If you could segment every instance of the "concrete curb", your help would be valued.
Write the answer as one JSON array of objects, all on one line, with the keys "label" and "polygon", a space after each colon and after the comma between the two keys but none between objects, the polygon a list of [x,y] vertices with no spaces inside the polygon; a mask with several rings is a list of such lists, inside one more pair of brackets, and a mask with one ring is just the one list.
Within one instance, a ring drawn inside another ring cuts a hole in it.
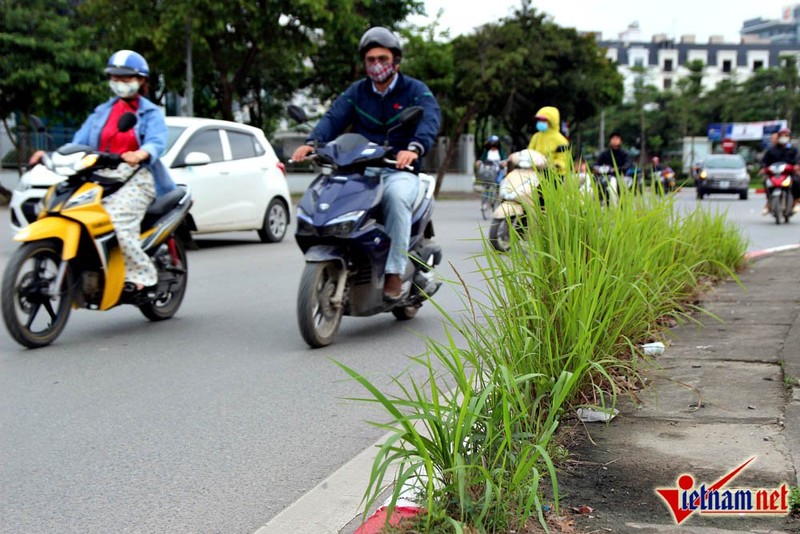
[{"label": "concrete curb", "polygon": [[784,245],[756,251],[752,251],[745,254],[745,259],[755,259],[772,254],[782,252],[799,249],[800,248],[800,244],[787,244],[789,245]]}]

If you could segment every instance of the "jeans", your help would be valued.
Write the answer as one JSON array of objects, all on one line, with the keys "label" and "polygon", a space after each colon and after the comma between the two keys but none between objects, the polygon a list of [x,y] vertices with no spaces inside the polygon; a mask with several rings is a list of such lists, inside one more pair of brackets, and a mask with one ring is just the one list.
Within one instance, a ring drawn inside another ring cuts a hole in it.
[{"label": "jeans", "polygon": [[407,251],[409,247],[411,227],[412,209],[419,190],[419,177],[414,173],[393,169],[385,168],[380,170],[383,184],[383,195],[381,201],[381,205],[384,216],[385,230],[391,240],[391,246],[386,263],[385,274],[401,274],[405,272],[408,257]]}]

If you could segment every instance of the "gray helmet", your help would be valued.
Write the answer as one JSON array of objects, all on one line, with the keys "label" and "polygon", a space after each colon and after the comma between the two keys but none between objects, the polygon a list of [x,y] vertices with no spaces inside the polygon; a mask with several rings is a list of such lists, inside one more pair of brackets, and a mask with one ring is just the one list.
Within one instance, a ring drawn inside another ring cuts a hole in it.
[{"label": "gray helmet", "polygon": [[384,27],[375,26],[371,28],[364,33],[360,40],[358,51],[359,55],[363,59],[368,51],[373,48],[379,47],[388,49],[393,53],[395,63],[399,63],[402,56],[402,48],[399,40],[395,34],[390,30]]}]

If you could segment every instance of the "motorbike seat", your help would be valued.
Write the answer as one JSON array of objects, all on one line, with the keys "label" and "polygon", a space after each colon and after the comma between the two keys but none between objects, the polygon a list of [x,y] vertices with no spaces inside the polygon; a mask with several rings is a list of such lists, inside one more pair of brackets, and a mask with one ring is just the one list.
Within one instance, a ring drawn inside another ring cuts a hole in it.
[{"label": "motorbike seat", "polygon": [[164,195],[155,199],[148,207],[142,221],[141,228],[146,229],[153,225],[157,220],[175,207],[185,195],[187,188],[183,185],[177,185],[175,189]]}]

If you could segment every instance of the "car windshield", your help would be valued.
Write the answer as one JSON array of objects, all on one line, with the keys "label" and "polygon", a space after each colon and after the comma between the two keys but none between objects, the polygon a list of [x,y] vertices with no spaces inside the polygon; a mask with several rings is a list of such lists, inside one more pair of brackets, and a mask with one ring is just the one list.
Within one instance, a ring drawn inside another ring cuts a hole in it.
[{"label": "car windshield", "polygon": [[706,162],[705,166],[708,168],[733,169],[740,169],[745,167],[745,163],[743,158],[737,157],[723,158],[709,158]]},{"label": "car windshield", "polygon": [[167,152],[174,144],[183,131],[187,128],[183,127],[177,126],[168,126],[168,137],[166,145],[164,152]]}]

